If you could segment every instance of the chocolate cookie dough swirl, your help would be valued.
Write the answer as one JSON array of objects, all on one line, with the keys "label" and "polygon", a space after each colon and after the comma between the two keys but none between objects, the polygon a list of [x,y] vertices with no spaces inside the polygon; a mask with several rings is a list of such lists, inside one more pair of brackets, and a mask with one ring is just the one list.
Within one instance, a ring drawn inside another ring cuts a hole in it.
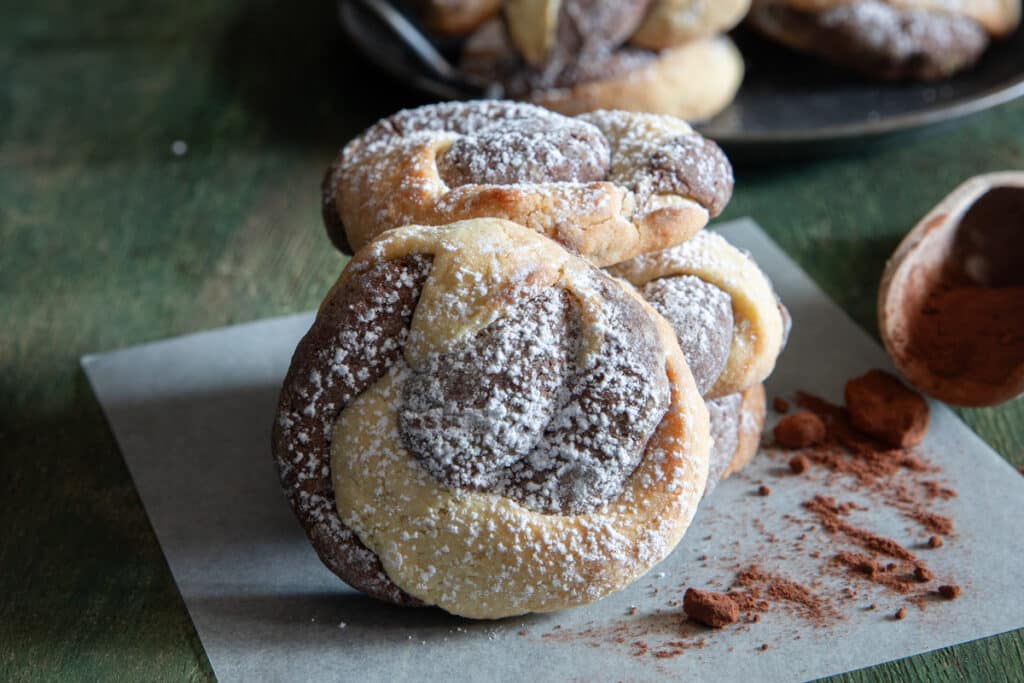
[{"label": "chocolate cookie dough swirl", "polygon": [[745,466],[757,452],[765,414],[765,395],[761,383],[771,372],[788,334],[789,315],[779,302],[767,278],[750,258],[715,233],[702,233],[688,243],[660,252],[641,256],[608,269],[612,273],[629,281],[672,326],[701,393],[707,399],[713,439],[707,494],[713,490],[717,482]]},{"label": "chocolate cookie dough swirl", "polygon": [[530,105],[496,100],[439,104],[403,111],[380,121],[344,147],[323,182],[324,219],[330,237],[341,250],[358,249],[385,230],[407,224],[439,225],[470,218],[494,217],[511,220],[546,235],[599,266],[615,263],[647,251],[665,248],[689,239],[720,211],[732,194],[732,169],[722,151],[679,120],[635,114],[573,119]]},{"label": "chocolate cookie dough swirl", "polygon": [[673,248],[643,255],[609,268],[610,273],[631,283],[673,327],[702,394],[708,398],[717,398],[742,391],[763,381],[771,373],[788,334],[789,316],[779,302],[769,280],[749,256],[731,245],[717,233],[703,232],[692,240]]},{"label": "chocolate cookie dough swirl", "polygon": [[584,604],[626,586],[667,555],[679,541],[692,518],[708,475],[709,426],[707,413],[669,325],[645,303],[598,270],[537,233],[505,220],[478,219],[437,227],[412,226],[387,232],[355,255],[323,303],[312,328],[299,344],[283,388],[272,442],[284,489],[322,560],[346,582],[376,597],[402,604],[430,604],[469,618],[493,618]]},{"label": "chocolate cookie dough swirl", "polygon": [[947,77],[974,64],[986,49],[991,37],[1003,37],[1015,29],[1020,19],[1020,1],[1014,0],[755,0],[749,21],[754,28],[767,36],[795,49],[823,56],[832,61],[877,78],[934,80]]}]

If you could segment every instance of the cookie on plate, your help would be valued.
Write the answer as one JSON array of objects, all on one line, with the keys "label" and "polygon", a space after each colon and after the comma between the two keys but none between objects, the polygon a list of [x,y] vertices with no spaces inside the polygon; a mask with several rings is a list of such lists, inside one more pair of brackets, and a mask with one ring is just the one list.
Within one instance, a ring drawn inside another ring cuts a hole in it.
[{"label": "cookie on plate", "polygon": [[991,35],[1002,36],[1018,24],[1020,11],[1019,0],[983,2],[976,3],[939,0],[755,0],[748,22],[759,32],[794,49],[810,53],[876,78],[895,80],[903,79],[934,80],[945,78],[970,67],[980,58],[989,44]]},{"label": "cookie on plate", "polygon": [[697,39],[660,51],[628,45],[607,51],[557,62],[557,67],[536,68],[523,61],[511,45],[501,22],[489,22],[466,41],[460,64],[463,70],[481,80],[502,83],[508,97],[529,101],[568,115],[604,109],[622,110],[669,115],[689,121],[703,120],[721,111],[732,101],[743,79],[744,63],[739,51],[728,37],[718,36]]},{"label": "cookie on plate", "polygon": [[738,24],[750,9],[750,0],[656,0],[644,20],[630,38],[632,44],[654,50],[666,49],[728,31]]}]

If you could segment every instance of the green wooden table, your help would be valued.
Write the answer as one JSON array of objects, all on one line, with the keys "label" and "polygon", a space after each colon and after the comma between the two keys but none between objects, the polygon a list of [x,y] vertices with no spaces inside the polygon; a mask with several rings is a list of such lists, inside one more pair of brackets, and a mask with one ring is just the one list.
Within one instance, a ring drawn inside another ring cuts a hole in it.
[{"label": "green wooden table", "polygon": [[[170,2],[48,0],[0,5],[0,473],[0,680],[207,680],[212,672],[108,427],[78,366],[78,356],[216,326],[313,308],[340,270],[343,261],[329,245],[320,226],[318,188],[321,172],[341,144],[382,115],[421,101],[354,55],[336,29],[331,1],[288,3],[277,0]],[[906,230],[961,179],[983,171],[1024,167],[1024,106],[1024,101],[975,117],[962,127],[837,160],[739,172],[737,192],[727,217],[751,214],[866,328],[874,332],[875,288],[886,257]],[[1024,632],[1017,632],[850,674],[845,680],[962,679],[1024,679]],[[963,418],[1012,463],[1024,465],[1024,401],[994,409],[962,412]],[[179,139],[188,149],[179,157],[171,149]]]}]

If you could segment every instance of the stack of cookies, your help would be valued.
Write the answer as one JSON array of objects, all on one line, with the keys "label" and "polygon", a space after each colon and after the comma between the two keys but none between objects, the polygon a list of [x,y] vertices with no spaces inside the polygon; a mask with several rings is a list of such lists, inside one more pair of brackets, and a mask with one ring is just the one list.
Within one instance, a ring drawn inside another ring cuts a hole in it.
[{"label": "stack of cookies", "polygon": [[606,110],[571,118],[525,103],[490,101],[430,105],[384,118],[346,146],[324,177],[323,206],[328,235],[339,248],[354,255],[322,304],[313,326],[299,344],[284,384],[273,435],[273,450],[285,492],[322,561],[348,584],[376,598],[402,605],[432,605],[471,618],[495,618],[582,605],[627,586],[668,555],[685,533],[701,500],[717,481],[742,467],[756,452],[765,411],[762,386],[785,342],[789,321],[768,280],[749,256],[702,228],[732,196],[733,172],[721,150],[677,118]]},{"label": "stack of cookies", "polygon": [[743,60],[733,43],[722,34],[737,24],[749,9],[750,0],[443,0],[425,0],[419,4],[426,28],[435,32],[467,36],[460,65],[465,72],[485,82],[503,84],[507,96],[539,104],[570,116],[603,108],[666,114],[693,121],[709,118],[731,103],[744,73]]}]

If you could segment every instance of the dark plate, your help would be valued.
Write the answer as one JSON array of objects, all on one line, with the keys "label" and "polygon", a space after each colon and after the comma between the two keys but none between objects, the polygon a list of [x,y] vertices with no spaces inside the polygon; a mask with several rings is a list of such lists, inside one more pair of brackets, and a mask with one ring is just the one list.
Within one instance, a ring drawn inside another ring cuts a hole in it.
[{"label": "dark plate", "polygon": [[[742,30],[734,34],[747,62],[747,75],[737,98],[729,108],[699,127],[704,134],[720,142],[733,155],[751,159],[767,160],[791,157],[828,155],[961,118],[1024,95],[1024,30],[992,46],[974,69],[939,83],[878,83],[829,66],[818,59],[803,57]],[[339,15],[342,25],[354,43],[376,63],[397,78],[429,94],[446,99],[477,97],[499,94],[481,84],[467,83],[458,73],[426,62],[373,10],[387,4],[379,0],[339,0]],[[458,51],[458,41],[432,41],[426,50],[434,50],[443,63],[455,63]]]}]

